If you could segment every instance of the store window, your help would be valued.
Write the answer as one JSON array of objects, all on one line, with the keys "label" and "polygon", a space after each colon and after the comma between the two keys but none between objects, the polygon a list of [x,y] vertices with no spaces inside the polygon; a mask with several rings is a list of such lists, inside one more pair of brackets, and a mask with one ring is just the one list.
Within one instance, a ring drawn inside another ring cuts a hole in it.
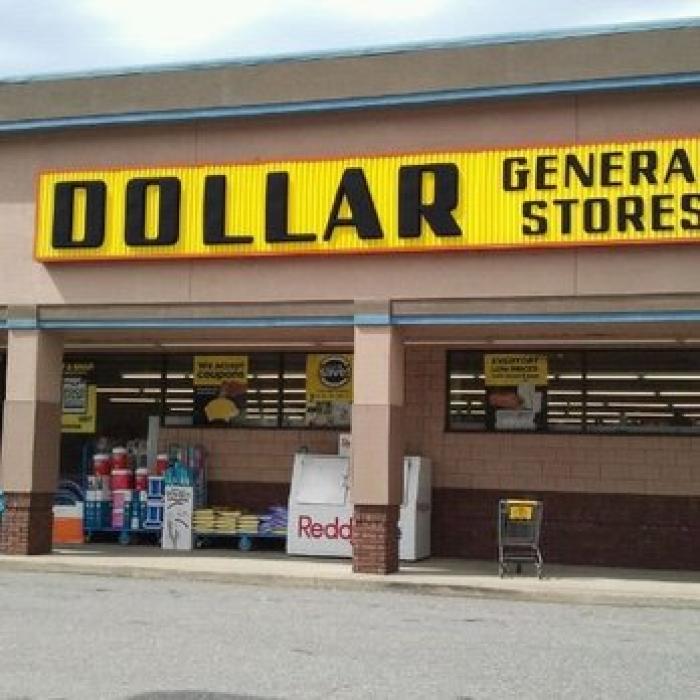
[{"label": "store window", "polygon": [[670,433],[700,433],[700,353],[690,350],[588,350],[557,352],[480,352],[454,351],[448,353],[447,428],[454,431],[506,431],[649,434]]},{"label": "store window", "polygon": [[278,352],[186,355],[120,355],[66,356],[64,363],[63,399],[64,434],[100,434],[120,439],[145,437],[149,418],[155,416],[166,426],[295,428],[324,427],[348,429],[350,422],[352,395],[352,356],[347,354],[282,353]]},{"label": "store window", "polygon": [[81,483],[89,453],[95,449],[94,441],[99,438],[111,443],[125,445],[131,441],[146,440],[150,418],[159,422],[162,411],[163,375],[163,357],[159,355],[121,355],[64,356],[62,399],[61,476]]},{"label": "store window", "polygon": [[449,373],[448,386],[448,427],[453,430],[470,431],[480,431],[485,429],[485,402],[486,390],[484,382],[483,365],[483,357],[481,353],[455,351],[448,354]]},{"label": "store window", "polygon": [[253,353],[245,355],[206,355],[167,357],[167,381],[165,390],[164,421],[166,425],[184,424],[208,427],[254,427],[269,428],[288,427],[309,428],[316,427],[349,428],[352,398],[352,356],[347,354]]},{"label": "store window", "polygon": [[283,355],[282,405],[282,425],[286,427],[305,427],[307,420],[306,359],[306,355],[301,353]]},{"label": "store window", "polygon": [[[211,428],[349,428],[352,397],[352,355],[291,353],[233,353],[229,355],[117,355],[65,356],[64,362],[62,405],[61,477],[80,481],[89,451],[95,449],[96,441],[123,445],[147,440],[149,420],[167,426],[193,426]],[[0,388],[4,391],[4,365]]]},{"label": "store window", "polygon": [[700,353],[693,351],[660,350],[656,351],[639,351],[632,350],[624,352],[594,351],[587,353],[587,428],[589,432],[653,433],[657,432],[688,433],[700,433]]}]

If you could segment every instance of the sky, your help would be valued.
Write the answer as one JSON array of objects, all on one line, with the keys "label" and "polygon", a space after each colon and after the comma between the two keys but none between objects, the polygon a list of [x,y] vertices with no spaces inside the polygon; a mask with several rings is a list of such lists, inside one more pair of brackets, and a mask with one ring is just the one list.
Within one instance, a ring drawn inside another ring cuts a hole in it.
[{"label": "sky", "polygon": [[0,78],[118,69],[167,64],[179,64],[391,46],[404,43],[445,41],[503,34],[535,32],[700,17],[700,0],[104,0],[0,0]]}]

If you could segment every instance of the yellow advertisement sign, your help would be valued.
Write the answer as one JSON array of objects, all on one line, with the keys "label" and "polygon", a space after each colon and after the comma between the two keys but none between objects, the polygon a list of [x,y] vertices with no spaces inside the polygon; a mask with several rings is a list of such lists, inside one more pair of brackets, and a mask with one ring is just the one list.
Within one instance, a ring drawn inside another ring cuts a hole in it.
[{"label": "yellow advertisement sign", "polygon": [[308,354],[306,362],[306,405],[305,424],[310,427],[346,427],[350,426],[353,394],[353,357],[349,354]]},{"label": "yellow advertisement sign", "polygon": [[96,430],[97,402],[97,388],[94,382],[94,362],[72,362],[64,364],[62,386],[62,414],[61,429],[63,433],[74,434],[93,434]]},{"label": "yellow advertisement sign", "polygon": [[523,384],[533,384],[537,386],[546,386],[548,381],[548,360],[546,355],[528,354],[485,354],[484,359],[485,386],[502,386],[511,387]]},{"label": "yellow advertisement sign", "polygon": [[195,356],[193,362],[193,384],[194,388],[193,407],[193,421],[195,425],[217,424],[222,425],[234,424],[244,420],[246,410],[248,383],[248,357],[223,355],[219,356]]},{"label": "yellow advertisement sign", "polygon": [[306,395],[307,403],[322,401],[344,401],[351,402],[353,394],[352,373],[352,355],[346,354],[308,354],[307,358],[306,373]]},{"label": "yellow advertisement sign", "polygon": [[508,504],[508,519],[513,520],[528,521],[533,519],[534,505],[514,505]]},{"label": "yellow advertisement sign", "polygon": [[39,177],[35,257],[42,262],[217,257],[233,258],[268,255],[412,252],[700,242],[700,138],[684,138],[641,142],[502,149],[468,152],[446,152],[308,161],[82,171],[43,172]]},{"label": "yellow advertisement sign", "polygon": [[195,356],[193,364],[193,386],[219,386],[225,381],[236,381],[247,386],[248,378],[248,356],[232,356],[228,355],[216,356],[205,355],[207,356]]}]

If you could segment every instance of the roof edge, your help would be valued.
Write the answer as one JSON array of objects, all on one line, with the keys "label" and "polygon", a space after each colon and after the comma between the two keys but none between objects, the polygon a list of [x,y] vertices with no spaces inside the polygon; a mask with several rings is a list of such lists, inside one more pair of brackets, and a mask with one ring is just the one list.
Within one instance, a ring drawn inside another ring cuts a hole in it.
[{"label": "roof edge", "polygon": [[650,89],[668,89],[676,87],[700,87],[700,72],[677,74],[641,76],[487,87],[331,99],[296,102],[269,103],[214,107],[80,115],[33,119],[0,121],[0,135],[42,132],[68,129],[154,125],[271,116],[286,116],[373,109],[407,108],[456,104],[477,101],[553,96],[572,94]]},{"label": "roof edge", "polygon": [[252,66],[290,62],[302,62],[387,55],[423,51],[453,49],[517,43],[523,43],[641,32],[700,28],[700,17],[686,17],[662,21],[634,22],[595,26],[561,28],[539,32],[531,32],[478,35],[473,37],[441,41],[411,42],[391,45],[371,46],[363,48],[273,55],[215,59],[207,61],[128,66],[112,69],[9,76],[0,78],[0,85],[121,77],[144,74],[153,74],[216,69],[240,66]]}]

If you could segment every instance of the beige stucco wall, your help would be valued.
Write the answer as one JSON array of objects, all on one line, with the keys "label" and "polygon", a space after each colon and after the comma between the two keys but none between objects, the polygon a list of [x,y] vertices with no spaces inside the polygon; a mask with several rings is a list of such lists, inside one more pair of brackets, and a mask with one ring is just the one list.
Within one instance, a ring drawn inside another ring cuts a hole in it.
[{"label": "beige stucco wall", "polygon": [[[42,265],[32,261],[36,174],[43,169],[58,169],[307,158],[360,154],[624,140],[699,134],[700,92],[694,89],[655,92],[573,96],[535,100],[473,103],[460,106],[192,124],[186,126],[66,131],[32,137],[0,137],[0,306],[71,306],[88,303],[96,305],[287,302],[344,301],[366,298],[425,301],[451,299],[491,301],[506,305],[530,299],[529,312],[551,308],[552,300],[568,300],[571,311],[606,296],[607,309],[643,308],[648,295],[665,295],[668,308],[684,294],[686,307],[700,291],[700,245],[439,255],[341,256],[220,261]],[[468,435],[444,434],[444,350],[410,350],[405,425],[407,451],[423,453],[435,460],[435,485],[455,488],[548,489],[567,491],[700,494],[698,471],[700,439],[590,436]],[[212,442],[212,479],[287,482],[293,452],[303,444],[320,451],[335,451],[334,434],[276,431],[272,440],[268,431],[210,431],[200,436]],[[198,430],[176,439],[198,438]]]},{"label": "beige stucco wall", "polygon": [[364,153],[477,148],[499,145],[559,143],[697,134],[700,121],[700,94],[696,89],[663,92],[571,97],[474,104],[453,107],[219,123],[183,126],[73,131],[28,137],[0,138],[0,305],[32,304],[55,305],[86,303],[141,303],[229,302],[363,298],[367,297],[405,299],[481,298],[694,293],[700,291],[700,245],[608,250],[539,251],[441,255],[350,256],[164,263],[112,263],[46,266],[32,261],[36,173],[43,169],[101,167],[316,157]]}]

